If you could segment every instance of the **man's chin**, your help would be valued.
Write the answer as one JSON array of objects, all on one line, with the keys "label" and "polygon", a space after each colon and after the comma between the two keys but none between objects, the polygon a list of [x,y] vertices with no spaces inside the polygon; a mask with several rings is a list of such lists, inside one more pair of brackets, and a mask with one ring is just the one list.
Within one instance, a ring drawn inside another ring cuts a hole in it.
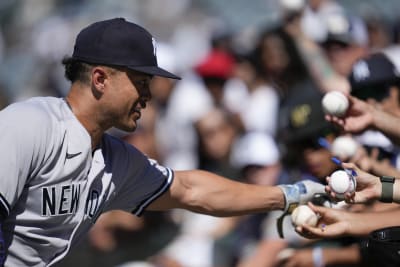
[{"label": "man's chin", "polygon": [[137,128],[137,124],[135,123],[131,125],[127,125],[115,126],[115,128],[116,128],[123,131],[128,132],[134,132]]}]

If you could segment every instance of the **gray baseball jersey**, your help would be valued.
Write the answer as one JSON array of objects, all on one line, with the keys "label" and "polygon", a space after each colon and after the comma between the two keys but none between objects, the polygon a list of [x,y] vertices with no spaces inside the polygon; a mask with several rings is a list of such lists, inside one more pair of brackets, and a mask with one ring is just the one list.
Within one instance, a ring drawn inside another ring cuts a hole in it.
[{"label": "gray baseball jersey", "polygon": [[114,209],[121,209],[140,215],[150,203],[168,189],[173,179],[173,173],[170,169],[159,165],[153,160],[149,159],[134,147],[105,133],[98,148],[92,152],[90,136],[74,115],[63,99],[51,97],[37,97],[26,101],[13,104],[0,112],[0,213],[6,218],[3,224],[6,243],[9,247],[5,266],[49,266],[63,258],[72,246],[86,234],[101,213]]}]

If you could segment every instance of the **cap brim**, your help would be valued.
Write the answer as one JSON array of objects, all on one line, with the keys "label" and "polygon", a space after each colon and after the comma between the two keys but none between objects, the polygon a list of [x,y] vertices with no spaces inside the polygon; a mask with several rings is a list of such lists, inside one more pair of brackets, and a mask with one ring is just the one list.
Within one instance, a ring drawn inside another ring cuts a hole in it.
[{"label": "cap brim", "polygon": [[181,77],[180,77],[165,70],[159,67],[155,66],[126,66],[130,69],[155,76],[159,76],[174,79],[181,80]]}]

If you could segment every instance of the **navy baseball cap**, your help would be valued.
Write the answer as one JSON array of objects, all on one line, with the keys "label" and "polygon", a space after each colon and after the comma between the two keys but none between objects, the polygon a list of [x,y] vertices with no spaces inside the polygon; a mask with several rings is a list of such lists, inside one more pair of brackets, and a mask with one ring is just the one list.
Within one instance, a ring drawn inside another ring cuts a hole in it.
[{"label": "navy baseball cap", "polygon": [[107,20],[96,22],[83,29],[78,35],[76,39],[72,58],[94,64],[100,64],[116,66],[121,66],[143,73],[155,76],[165,77],[175,79],[181,79],[180,77],[158,67],[156,53],[156,42],[153,36],[144,28],[134,23],[126,21],[124,18],[116,18]]},{"label": "navy baseball cap", "polygon": [[352,70],[348,78],[351,85],[351,94],[361,99],[365,99],[372,98],[380,101],[385,98],[388,94],[390,86],[394,85],[399,86],[400,84],[400,72],[394,62],[389,57],[388,51],[375,52],[364,58],[359,60],[353,65]]},{"label": "navy baseball cap", "polygon": [[292,145],[297,144],[308,144],[307,140],[316,140],[319,138],[335,132],[334,125],[325,120],[321,102],[323,95],[319,89],[315,85],[310,82],[304,82],[293,87],[293,91],[287,95],[285,102],[283,104],[280,117],[283,119],[279,126],[280,126],[279,133],[279,137],[284,143]]}]

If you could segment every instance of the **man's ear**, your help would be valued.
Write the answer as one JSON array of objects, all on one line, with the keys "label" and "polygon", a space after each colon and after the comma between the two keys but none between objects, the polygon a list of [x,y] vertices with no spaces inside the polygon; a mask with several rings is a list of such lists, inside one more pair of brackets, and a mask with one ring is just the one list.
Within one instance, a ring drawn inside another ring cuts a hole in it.
[{"label": "man's ear", "polygon": [[104,94],[105,82],[108,77],[108,74],[104,68],[100,67],[94,67],[91,72],[92,87],[92,91],[96,98],[99,98]]}]

